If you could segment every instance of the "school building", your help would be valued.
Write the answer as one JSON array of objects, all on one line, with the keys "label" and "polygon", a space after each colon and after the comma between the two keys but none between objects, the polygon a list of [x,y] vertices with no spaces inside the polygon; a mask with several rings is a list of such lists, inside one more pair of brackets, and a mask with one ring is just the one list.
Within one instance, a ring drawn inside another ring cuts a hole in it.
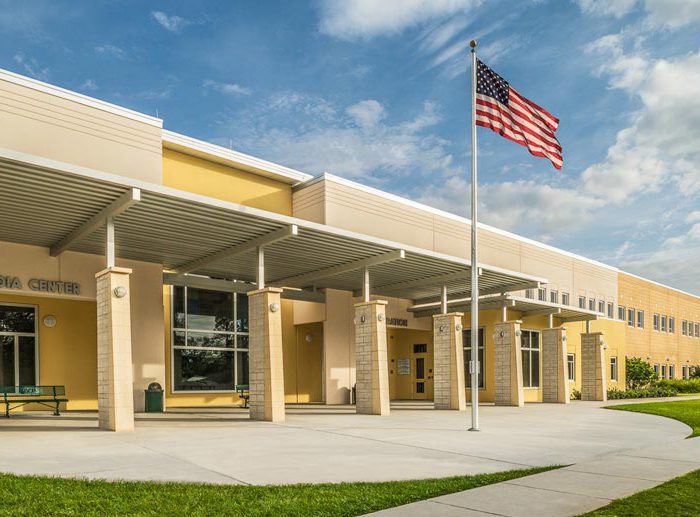
[{"label": "school building", "polygon": [[568,403],[573,389],[585,400],[603,400],[608,387],[625,387],[625,357],[640,357],[654,365],[662,378],[686,378],[692,365],[700,364],[700,298],[580,256],[486,225],[480,225],[480,326],[478,343],[470,343],[470,220],[329,174],[315,176],[163,129],[162,120],[6,71],[0,74],[0,386],[65,385],[68,410],[98,410],[102,429],[132,430],[133,413],[144,410],[144,389],[154,381],[164,386],[165,408],[241,404],[240,392],[249,389],[251,419],[284,421],[285,403],[356,404],[358,413],[387,415],[391,399],[431,399],[437,409],[464,409],[469,396],[471,346],[478,346],[480,401],[520,406],[527,402]]}]

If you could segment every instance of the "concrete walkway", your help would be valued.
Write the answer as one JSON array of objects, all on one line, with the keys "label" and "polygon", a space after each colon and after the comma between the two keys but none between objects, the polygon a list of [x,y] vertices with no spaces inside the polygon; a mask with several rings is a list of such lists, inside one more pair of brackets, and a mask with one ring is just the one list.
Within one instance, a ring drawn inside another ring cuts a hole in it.
[{"label": "concrete walkway", "polygon": [[637,449],[606,455],[561,469],[444,496],[379,512],[371,515],[452,516],[554,516],[558,517],[579,515],[607,505],[612,501],[658,485],[675,477],[700,469],[700,437],[656,446]]},{"label": "concrete walkway", "polygon": [[568,405],[529,404],[522,408],[481,406],[481,433],[468,433],[469,414],[433,410],[430,403],[394,403],[390,417],[359,415],[350,406],[289,406],[285,425],[249,421],[247,411],[239,408],[201,408],[137,415],[136,432],[115,434],[98,430],[95,412],[67,412],[60,417],[38,412],[14,413],[10,419],[0,418],[0,471],[21,474],[41,474],[88,478],[206,482],[228,484],[276,484],[415,479],[494,472],[532,466],[581,464],[634,448],[683,443],[689,428],[677,421],[640,414],[600,409],[601,403],[577,402]]}]

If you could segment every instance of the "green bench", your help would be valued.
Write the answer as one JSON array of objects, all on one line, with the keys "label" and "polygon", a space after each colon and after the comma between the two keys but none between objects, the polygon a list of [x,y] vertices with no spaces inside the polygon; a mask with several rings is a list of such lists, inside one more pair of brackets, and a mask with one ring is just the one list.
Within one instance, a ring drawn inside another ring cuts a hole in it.
[{"label": "green bench", "polygon": [[249,389],[249,385],[247,384],[235,385],[236,392],[239,396],[244,402],[244,408],[247,408],[250,396]]},{"label": "green bench", "polygon": [[51,408],[56,416],[60,416],[60,404],[68,402],[68,400],[65,396],[65,386],[6,386],[0,388],[0,394],[4,403],[6,408],[5,412],[8,419],[10,416],[10,411],[25,405],[35,403]]}]

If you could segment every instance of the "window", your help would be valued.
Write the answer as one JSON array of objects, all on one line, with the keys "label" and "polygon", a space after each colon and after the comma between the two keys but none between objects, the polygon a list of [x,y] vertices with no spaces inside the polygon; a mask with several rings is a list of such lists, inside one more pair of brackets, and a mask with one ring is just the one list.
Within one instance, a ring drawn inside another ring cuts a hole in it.
[{"label": "window", "polygon": [[654,364],[653,368],[654,368],[655,375],[658,377],[660,374],[660,365],[658,364]]},{"label": "window", "polygon": [[553,303],[558,304],[559,302],[559,295],[558,291],[554,290],[551,290],[550,293],[550,302]]},{"label": "window", "polygon": [[655,331],[659,331],[659,324],[660,318],[659,314],[653,314],[653,328]]},{"label": "window", "polygon": [[562,301],[560,302],[564,305],[569,305],[570,302],[569,293],[562,293],[561,298]]},{"label": "window", "polygon": [[609,302],[607,305],[607,317],[611,319],[613,319],[614,315],[614,304]]},{"label": "window", "polygon": [[579,296],[579,308],[584,309],[585,309],[586,305],[586,301],[585,296]]},{"label": "window", "polygon": [[527,289],[525,292],[525,294],[526,298],[533,299],[534,299],[534,290],[532,289]]},{"label": "window", "polygon": [[635,310],[632,308],[628,308],[627,311],[627,322],[628,326],[633,327],[635,326]]},{"label": "window", "polygon": [[688,324],[687,320],[682,320],[682,324],[681,331],[683,336],[687,335],[688,333],[687,328],[688,330]]},{"label": "window", "polygon": [[571,381],[575,381],[575,374],[576,370],[575,365],[575,354],[567,354],[567,358],[568,380]]},{"label": "window", "polygon": [[605,302],[601,300],[598,303],[598,312],[601,314],[605,314]]},{"label": "window", "polygon": [[644,327],[644,311],[642,310],[637,310],[637,328],[639,328],[643,329]]},{"label": "window", "polygon": [[685,365],[682,368],[682,376],[683,380],[688,380],[689,378],[689,367]]},{"label": "window", "polygon": [[228,292],[210,291],[187,287],[173,287],[172,374],[174,391],[234,391],[237,384],[248,384],[248,296]]},{"label": "window", "polygon": [[610,377],[611,381],[616,382],[618,379],[618,364],[617,357],[613,355],[610,360],[611,371],[610,372]]},{"label": "window", "polygon": [[0,304],[0,386],[36,385],[38,376],[37,371],[38,343],[36,338],[37,326],[36,309],[32,306],[27,306],[4,304]]},{"label": "window", "polygon": [[700,336],[700,323],[697,323],[697,321],[694,325],[694,336],[695,338],[699,338]]},{"label": "window", "polygon": [[[463,346],[465,370],[465,381],[467,389],[471,387],[471,376],[469,366],[471,359],[471,329],[463,329]],[[484,347],[484,328],[479,328],[478,337],[479,344],[478,353],[479,370],[478,379],[479,389],[485,389],[485,374]]]},{"label": "window", "polygon": [[669,333],[675,333],[675,318],[673,317],[669,317],[668,324],[668,329]]},{"label": "window", "polygon": [[625,319],[626,310],[624,306],[618,306],[618,319],[624,321]]},{"label": "window", "polygon": [[668,378],[671,379],[675,379],[675,365],[671,364],[673,365],[669,365],[668,374]]},{"label": "window", "polygon": [[667,366],[668,365],[664,364],[662,365],[661,366],[661,378],[663,379],[667,379]]},{"label": "window", "polygon": [[588,309],[591,311],[595,311],[595,299],[591,298],[590,298],[588,302]]},{"label": "window", "polygon": [[526,330],[521,330],[521,352],[522,356],[523,386],[526,388],[538,388],[540,385],[540,336],[539,332]]},{"label": "window", "polygon": [[416,353],[427,353],[427,344],[423,343],[424,344],[414,344],[413,347],[413,352]]},{"label": "window", "polygon": [[666,332],[667,330],[667,316],[663,315],[661,317],[661,332]]},{"label": "window", "polygon": [[546,301],[546,289],[544,288],[539,288],[538,291],[538,300],[542,301]]}]

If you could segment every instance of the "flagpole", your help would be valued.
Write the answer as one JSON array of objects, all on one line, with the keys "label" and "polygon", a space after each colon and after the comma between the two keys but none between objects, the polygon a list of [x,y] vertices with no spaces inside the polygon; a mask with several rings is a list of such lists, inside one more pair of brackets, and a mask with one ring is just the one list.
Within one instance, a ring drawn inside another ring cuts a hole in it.
[{"label": "flagpole", "polygon": [[470,40],[471,52],[471,98],[472,102],[471,133],[471,358],[470,362],[471,384],[471,426],[468,431],[479,431],[479,414],[478,410],[479,392],[479,365],[478,360],[479,344],[478,340],[479,332],[479,319],[478,315],[479,299],[479,289],[478,285],[479,275],[478,260],[477,209],[478,205],[477,186],[477,152],[476,117],[476,89],[477,73],[476,52],[477,40]]}]

